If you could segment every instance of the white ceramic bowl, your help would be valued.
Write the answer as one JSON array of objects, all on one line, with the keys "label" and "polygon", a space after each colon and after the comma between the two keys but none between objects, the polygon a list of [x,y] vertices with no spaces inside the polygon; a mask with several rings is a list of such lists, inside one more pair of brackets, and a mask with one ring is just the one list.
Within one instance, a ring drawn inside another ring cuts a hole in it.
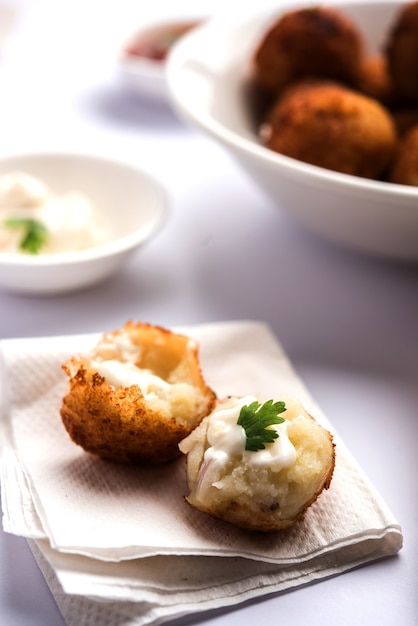
[{"label": "white ceramic bowl", "polygon": [[121,86],[126,90],[135,95],[166,104],[169,100],[165,76],[165,64],[159,62],[137,57],[130,57],[120,54],[116,63],[116,73]]},{"label": "white ceramic bowl", "polygon": [[0,252],[0,288],[10,291],[32,294],[52,294],[80,289],[102,281],[118,271],[133,253],[159,230],[165,220],[167,212],[167,201],[165,192],[159,183],[135,165],[94,155],[63,153],[27,153],[0,158],[0,176],[7,173],[20,171],[40,179],[57,195],[64,195],[72,191],[81,192],[89,199],[98,213],[110,227],[111,239],[102,245],[81,251],[44,255],[22,255]]},{"label": "white ceramic bowl", "polygon": [[[193,23],[203,20],[203,16],[193,15],[189,15],[182,17],[170,18],[146,24],[132,34],[125,42],[116,59],[116,74],[121,85],[128,91],[147,100],[166,104],[170,103],[165,74],[166,60],[156,60],[132,54],[127,54],[127,48],[131,47],[137,42],[156,34],[159,30],[180,27],[184,24],[190,24],[190,29]],[[185,36],[179,34],[179,38]]]},{"label": "white ceramic bowl", "polygon": [[[274,2],[274,6],[244,14],[239,13],[220,15],[185,36],[174,48],[168,60],[166,72],[171,99],[181,116],[207,133],[229,150],[245,170],[274,201],[278,208],[322,236],[357,250],[396,260],[418,260],[418,188],[379,182],[337,173],[301,162],[274,152],[260,145],[250,113],[246,96],[249,63],[257,44],[271,23],[280,15],[303,4],[287,4]],[[323,3],[340,9],[355,20],[367,38],[371,53],[384,43],[387,30],[400,6],[397,2],[369,2],[337,0]]]}]

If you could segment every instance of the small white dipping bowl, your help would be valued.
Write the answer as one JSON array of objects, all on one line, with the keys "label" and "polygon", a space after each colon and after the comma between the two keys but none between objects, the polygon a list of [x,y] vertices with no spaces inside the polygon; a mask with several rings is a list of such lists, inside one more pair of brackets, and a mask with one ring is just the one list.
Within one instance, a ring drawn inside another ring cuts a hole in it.
[{"label": "small white dipping bowl", "polygon": [[[203,16],[193,15],[187,15],[183,17],[177,16],[172,18],[167,17],[163,20],[149,23],[143,26],[130,36],[120,50],[116,63],[116,74],[120,83],[125,89],[133,94],[143,97],[148,100],[166,104],[170,104],[170,100],[167,87],[165,73],[166,59],[157,60],[126,52],[130,48],[135,47],[135,43],[158,39],[158,33],[165,33],[162,37],[168,39],[167,48],[167,54],[170,49],[184,34],[173,35],[170,30],[184,27],[192,29],[198,22],[203,20]],[[170,41],[170,34],[173,39]]]},{"label": "small white dipping bowl", "polygon": [[130,57],[120,54],[116,63],[116,74],[123,88],[133,94],[166,104],[169,100],[165,76],[165,63],[137,57]]},{"label": "small white dipping bowl", "polygon": [[[301,162],[269,150],[260,144],[250,110],[247,93],[250,62],[257,46],[270,24],[282,14],[310,3],[274,3],[268,8],[255,8],[251,13],[235,12],[219,15],[183,37],[170,54],[166,69],[167,82],[173,104],[186,121],[198,127],[224,146],[237,160],[247,173],[274,201],[279,209],[322,236],[360,251],[391,259],[413,261],[418,261],[418,188],[375,181],[338,173]],[[356,22],[368,42],[370,52],[378,51],[385,42],[388,30],[401,6],[399,2],[369,2],[336,0],[321,3],[341,10]]]},{"label": "small white dipping bowl", "polygon": [[68,153],[27,153],[0,158],[0,176],[16,171],[31,175],[43,181],[55,195],[65,195],[73,191],[80,192],[88,198],[97,213],[110,228],[111,240],[99,246],[81,251],[45,255],[17,254],[0,252],[0,288],[10,291],[31,294],[51,294],[77,290],[97,283],[116,273],[134,252],[159,230],[166,218],[167,212],[167,201],[165,192],[159,183],[135,165],[95,155]]}]

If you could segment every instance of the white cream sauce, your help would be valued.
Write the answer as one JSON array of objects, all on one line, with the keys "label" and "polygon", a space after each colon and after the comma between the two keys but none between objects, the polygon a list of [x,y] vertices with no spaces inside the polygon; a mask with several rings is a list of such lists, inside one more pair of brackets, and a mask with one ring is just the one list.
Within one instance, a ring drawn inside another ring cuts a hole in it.
[{"label": "white cream sauce", "polygon": [[0,252],[24,254],[19,247],[22,236],[21,232],[7,227],[4,222],[9,218],[32,218],[45,226],[48,232],[46,245],[40,249],[39,254],[49,254],[78,251],[90,248],[104,243],[110,239],[110,229],[100,221],[96,212],[90,201],[83,194],[76,192],[71,192],[65,195],[54,195],[42,181],[25,173],[13,172],[0,177]]},{"label": "white cream sauce", "polygon": [[282,423],[269,426],[280,435],[271,443],[265,443],[265,449],[257,451],[245,451],[246,437],[244,428],[237,424],[241,408],[258,399],[252,396],[237,399],[231,399],[229,403],[221,405],[211,414],[207,431],[207,439],[210,446],[205,453],[205,461],[216,460],[218,464],[226,464],[231,460],[241,458],[244,464],[255,467],[267,467],[275,471],[279,471],[284,468],[290,467],[296,460],[296,451],[288,436],[288,424],[286,420]]},{"label": "white cream sauce", "polygon": [[97,361],[93,360],[90,362],[92,368],[105,378],[107,383],[114,387],[122,386],[127,387],[134,385],[138,385],[146,399],[153,395],[163,396],[172,386],[161,378],[149,371],[138,367],[133,362],[123,362],[116,360]]}]

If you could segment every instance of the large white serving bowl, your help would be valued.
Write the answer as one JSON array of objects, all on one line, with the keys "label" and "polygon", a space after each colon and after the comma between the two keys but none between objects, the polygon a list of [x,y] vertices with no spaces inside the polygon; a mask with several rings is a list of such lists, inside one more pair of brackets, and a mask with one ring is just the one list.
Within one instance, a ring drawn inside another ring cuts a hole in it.
[{"label": "large white serving bowl", "polygon": [[[288,11],[307,4],[275,2],[264,9],[256,8],[250,12],[219,15],[185,36],[174,48],[168,60],[166,71],[171,100],[179,113],[188,123],[197,126],[229,150],[245,170],[273,200],[279,209],[322,236],[360,251],[390,259],[418,261],[418,188],[375,181],[337,173],[278,154],[260,145],[249,105],[248,90],[250,62],[256,47],[270,24],[279,16]],[[367,38],[370,52],[376,51],[384,44],[388,29],[401,5],[397,2],[368,2],[336,0],[320,3],[340,9],[355,20]]]},{"label": "large white serving bowl", "polygon": [[12,172],[22,172],[40,179],[57,195],[64,195],[74,191],[80,192],[88,198],[111,232],[110,240],[99,246],[81,251],[44,255],[19,254],[0,252],[0,289],[29,294],[53,294],[81,289],[102,281],[118,271],[135,251],[157,233],[165,221],[168,209],[166,194],[160,183],[141,169],[133,164],[91,154],[63,153],[29,153],[12,155],[0,158],[0,176]]}]

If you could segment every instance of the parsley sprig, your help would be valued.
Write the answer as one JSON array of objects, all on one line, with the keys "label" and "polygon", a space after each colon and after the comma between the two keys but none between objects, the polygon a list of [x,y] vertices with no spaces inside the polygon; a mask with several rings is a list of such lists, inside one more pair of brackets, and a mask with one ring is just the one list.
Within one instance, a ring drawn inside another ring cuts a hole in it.
[{"label": "parsley sprig", "polygon": [[281,401],[273,402],[273,400],[268,400],[262,406],[257,400],[251,403],[242,407],[240,413],[237,423],[244,428],[246,435],[246,442],[245,449],[251,451],[257,451],[265,448],[265,443],[271,443],[280,435],[277,431],[267,427],[271,425],[283,423],[285,420],[279,414],[286,410],[285,402]]},{"label": "parsley sprig", "polygon": [[12,217],[5,219],[4,225],[11,230],[22,230],[22,237],[19,243],[19,248],[24,252],[31,254],[38,254],[47,241],[48,235],[48,230],[40,221],[32,218],[22,217]]}]

